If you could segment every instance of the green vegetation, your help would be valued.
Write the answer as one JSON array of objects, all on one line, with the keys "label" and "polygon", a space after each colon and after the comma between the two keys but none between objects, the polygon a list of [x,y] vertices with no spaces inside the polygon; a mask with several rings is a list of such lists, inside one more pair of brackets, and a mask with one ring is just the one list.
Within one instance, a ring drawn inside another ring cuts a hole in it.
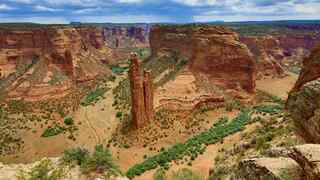
[{"label": "green vegetation", "polygon": [[178,170],[178,171],[173,173],[172,177],[169,179],[174,180],[204,180],[204,178],[199,175],[195,174],[195,173],[188,169],[184,168],[185,169]]},{"label": "green vegetation", "polygon": [[49,82],[50,85],[56,85],[68,79],[68,77],[60,71],[55,71],[53,75],[51,80]]},{"label": "green vegetation", "polygon": [[122,112],[117,112],[116,116],[117,118],[121,118],[122,116]]},{"label": "green vegetation", "polygon": [[101,173],[108,172],[111,174],[121,174],[121,173],[116,165],[114,164],[110,150],[101,145],[96,145],[95,150],[91,155],[87,150],[79,148],[66,151],[65,151],[64,155],[62,159],[65,164],[71,165],[71,166],[75,164],[80,166],[82,173],[99,172]]},{"label": "green vegetation", "polygon": [[196,174],[190,170],[185,168],[179,170],[175,172],[170,176],[166,176],[166,172],[165,169],[161,168],[160,168],[154,173],[153,178],[155,180],[204,180],[204,178],[197,174]]},{"label": "green vegetation", "polygon": [[139,56],[140,59],[143,60],[147,59],[151,54],[151,52],[150,48],[140,48],[135,51]]},{"label": "green vegetation", "polygon": [[44,137],[50,137],[58,135],[64,132],[66,129],[58,125],[54,125],[56,126],[52,127],[45,129],[45,130],[41,136]]},{"label": "green vegetation", "polygon": [[181,70],[185,67],[188,61],[184,58],[180,56],[179,52],[173,51],[170,57],[164,57],[157,59],[150,59],[143,64],[144,68],[150,70],[152,73],[153,77],[157,77],[161,74],[165,72],[167,73],[160,79],[156,82],[155,86],[160,86],[171,80],[173,80],[180,71]]},{"label": "green vegetation", "polygon": [[258,113],[265,113],[273,115],[279,114],[279,113],[283,112],[283,106],[279,105],[260,105],[262,106],[258,106],[254,107],[254,110]]},{"label": "green vegetation", "polygon": [[52,161],[48,159],[45,159],[41,161],[29,171],[20,171],[17,175],[17,179],[20,180],[59,180],[63,179],[66,175],[66,170],[64,166],[55,167]]},{"label": "green vegetation", "polygon": [[241,107],[241,102],[237,99],[233,99],[229,100],[226,100],[225,105],[226,110],[230,112],[234,110],[235,109],[240,110],[242,106]]},{"label": "green vegetation", "polygon": [[64,119],[64,124],[69,126],[74,124],[74,120],[70,117]]},{"label": "green vegetation", "polygon": [[155,180],[166,180],[167,179],[166,175],[166,171],[162,168],[160,168],[154,173],[153,178]]},{"label": "green vegetation", "polygon": [[207,145],[216,143],[220,141],[225,137],[229,135],[233,134],[244,129],[245,125],[249,123],[251,119],[251,110],[246,109],[241,111],[236,118],[234,118],[231,122],[227,123],[222,123],[218,125],[212,127],[208,130],[196,136],[189,139],[183,144],[179,143],[160,153],[154,156],[147,158],[144,162],[135,165],[128,170],[126,174],[129,178],[133,178],[135,176],[140,175],[146,171],[156,168],[160,166],[164,167],[173,160],[183,159],[184,156],[189,156],[191,160],[194,160],[199,154],[203,153]]},{"label": "green vegetation", "polygon": [[121,67],[117,65],[112,65],[111,68],[112,72],[116,74],[121,74],[125,72],[126,71],[128,71],[129,67]]},{"label": "green vegetation", "polygon": [[82,100],[81,105],[83,106],[87,106],[92,105],[100,100],[106,92],[108,90],[105,88],[98,88],[93,91],[89,92],[89,94]]}]

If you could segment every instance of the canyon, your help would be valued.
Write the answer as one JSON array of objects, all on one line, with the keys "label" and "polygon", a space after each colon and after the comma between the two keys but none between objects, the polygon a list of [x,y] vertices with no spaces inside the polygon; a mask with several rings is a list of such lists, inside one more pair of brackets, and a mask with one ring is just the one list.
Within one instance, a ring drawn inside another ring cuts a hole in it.
[{"label": "canyon", "polygon": [[8,96],[14,98],[20,98],[24,97],[30,100],[40,100],[44,98],[49,97],[55,94],[67,94],[66,92],[71,89],[74,83],[89,81],[94,79],[99,75],[107,74],[108,70],[103,68],[103,64],[111,55],[111,50],[105,47],[102,29],[96,28],[74,28],[70,27],[56,28],[39,28],[27,30],[10,30],[4,29],[0,30],[0,63],[2,87],[1,88],[3,91],[7,87]]},{"label": "canyon", "polygon": [[[320,135],[319,126],[319,88],[320,68],[319,64],[320,38],[317,28],[308,28],[301,26],[297,29],[272,27],[272,33],[258,31],[247,32],[232,25],[182,24],[141,24],[131,25],[108,24],[88,25],[74,25],[22,28],[0,28],[0,124],[7,129],[0,134],[0,160],[5,163],[30,163],[10,165],[0,163],[0,178],[15,178],[15,174],[21,169],[30,171],[46,157],[59,157],[50,159],[56,168],[63,165],[58,163],[66,161],[66,156],[73,153],[88,158],[91,152],[95,157],[87,161],[71,160],[78,165],[70,170],[68,179],[104,179],[102,172],[103,166],[98,167],[88,174],[80,172],[86,166],[80,164],[101,160],[120,165],[116,172],[123,171],[115,179],[121,179],[150,180],[159,171],[164,171],[168,175],[182,168],[188,168],[208,179],[219,179],[223,177],[238,179],[260,179],[264,178],[279,179],[288,174],[298,180],[305,178],[313,180],[319,178],[319,149]],[[107,156],[96,147],[100,145],[108,150]]]}]

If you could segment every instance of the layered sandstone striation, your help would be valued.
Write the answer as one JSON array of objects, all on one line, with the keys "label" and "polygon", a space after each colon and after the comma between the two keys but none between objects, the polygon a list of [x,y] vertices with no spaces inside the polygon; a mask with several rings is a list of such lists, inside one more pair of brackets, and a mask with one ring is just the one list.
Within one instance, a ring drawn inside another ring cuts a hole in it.
[{"label": "layered sandstone striation", "polygon": [[283,77],[285,74],[285,70],[296,72],[298,71],[302,64],[302,59],[309,55],[311,50],[315,47],[320,40],[320,35],[313,33],[301,33],[298,31],[294,31],[294,33],[283,34],[279,35],[268,34],[255,36],[253,35],[240,35],[240,41],[247,45],[257,61],[258,73],[258,77],[261,78],[269,76],[276,77]]},{"label": "layered sandstone striation", "polygon": [[102,29],[89,27],[81,27],[77,28],[71,27],[49,27],[45,28],[15,29],[0,29],[0,62],[1,80],[0,89],[9,91],[9,97],[23,97],[33,99],[41,99],[42,96],[48,97],[57,93],[56,89],[61,89],[60,95],[65,93],[65,89],[70,89],[73,82],[82,82],[94,79],[96,76],[108,73],[102,64],[111,55],[111,50],[105,47],[104,42],[104,38]]},{"label": "layered sandstone striation", "polygon": [[304,59],[303,65],[304,65],[300,74],[299,78],[289,96],[287,103],[287,109],[290,113],[293,120],[300,134],[304,137],[307,142],[312,143],[320,143],[320,80],[320,45],[317,48],[313,50],[311,54],[308,58]]},{"label": "layered sandstone striation", "polygon": [[189,62],[189,68],[193,73],[200,74],[204,74],[208,76],[211,82],[224,88],[229,89],[233,89],[239,91],[243,90],[249,93],[253,93],[255,90],[256,64],[247,47],[239,41],[238,36],[235,32],[228,28],[220,26],[155,26],[151,29],[150,40],[150,44],[152,51],[152,56],[155,57],[168,56],[174,58],[186,58]]},{"label": "layered sandstone striation", "polygon": [[148,122],[152,121],[154,117],[153,102],[153,94],[154,92],[153,87],[153,83],[151,75],[151,72],[147,71],[143,71],[143,77],[141,74],[141,65],[139,61],[138,56],[136,53],[131,53],[131,58],[130,56],[131,64],[129,74],[131,93],[131,98],[132,106],[131,110],[133,126],[136,128],[139,128],[143,126]]},{"label": "layered sandstone striation", "polygon": [[127,27],[117,26],[105,27],[104,30],[104,34],[105,38],[108,43],[109,46],[113,48],[118,48],[139,47],[148,47],[148,43],[149,37],[150,26],[146,24],[147,25],[139,25]]}]

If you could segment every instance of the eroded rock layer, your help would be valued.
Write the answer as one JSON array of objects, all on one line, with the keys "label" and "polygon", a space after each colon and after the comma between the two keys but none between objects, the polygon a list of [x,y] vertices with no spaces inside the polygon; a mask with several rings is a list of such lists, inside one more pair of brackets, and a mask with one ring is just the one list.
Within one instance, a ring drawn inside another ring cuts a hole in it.
[{"label": "eroded rock layer", "polygon": [[317,48],[313,50],[311,54],[308,58],[304,59],[303,67],[298,80],[295,86],[289,96],[287,103],[287,108],[299,131],[301,135],[305,138],[307,142],[314,143],[320,143],[320,60],[320,45]]},{"label": "eroded rock layer", "polygon": [[257,61],[258,73],[260,79],[266,76],[280,77],[286,74],[284,70],[288,70],[294,72],[298,72],[302,64],[302,60],[309,55],[311,50],[315,47],[320,40],[320,36],[314,33],[302,34],[297,31],[295,34],[291,33],[278,35],[260,35],[256,36],[250,35],[242,35],[240,38],[241,42],[247,45],[250,50],[253,54]]},{"label": "eroded rock layer", "polygon": [[152,121],[154,117],[153,102],[153,92],[154,94],[153,85],[153,80],[152,82],[151,72],[147,71],[143,71],[143,77],[141,74],[141,64],[136,53],[131,53],[131,58],[130,56],[131,64],[129,74],[131,93],[131,99],[132,105],[131,112],[133,125],[135,128],[139,128],[143,126],[148,122]]},{"label": "eroded rock layer", "polygon": [[[0,89],[9,91],[9,97],[23,97],[37,100],[47,96],[66,93],[65,89],[69,89],[73,82],[82,82],[94,79],[97,75],[107,73],[106,69],[101,64],[107,60],[111,53],[109,49],[105,47],[103,33],[102,29],[87,27],[76,28],[70,27],[49,27],[47,28],[33,28],[21,30],[0,29],[0,68],[1,76]],[[55,90],[59,88],[59,92]]]},{"label": "eroded rock layer", "polygon": [[255,61],[252,57],[247,47],[239,41],[237,34],[229,28],[217,26],[197,26],[193,27],[185,26],[156,26],[151,29],[150,40],[150,44],[152,51],[152,56],[155,57],[168,56],[174,58],[178,57],[187,59],[189,62],[189,67],[192,72],[199,74],[204,74],[208,76],[211,82],[227,89],[245,90],[247,92],[251,93],[255,91],[256,65]]}]

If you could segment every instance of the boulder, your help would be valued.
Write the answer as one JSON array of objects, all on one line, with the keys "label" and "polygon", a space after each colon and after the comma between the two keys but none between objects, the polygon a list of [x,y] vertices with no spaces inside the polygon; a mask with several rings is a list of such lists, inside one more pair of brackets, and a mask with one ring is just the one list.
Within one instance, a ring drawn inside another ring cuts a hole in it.
[{"label": "boulder", "polygon": [[282,158],[263,158],[247,159],[240,162],[239,167],[236,173],[235,178],[235,179],[242,180],[263,180],[267,179],[274,180],[281,180],[284,178],[286,178],[294,180],[302,180],[302,170],[298,164],[298,163],[293,160],[289,158],[285,158],[281,157]]}]

